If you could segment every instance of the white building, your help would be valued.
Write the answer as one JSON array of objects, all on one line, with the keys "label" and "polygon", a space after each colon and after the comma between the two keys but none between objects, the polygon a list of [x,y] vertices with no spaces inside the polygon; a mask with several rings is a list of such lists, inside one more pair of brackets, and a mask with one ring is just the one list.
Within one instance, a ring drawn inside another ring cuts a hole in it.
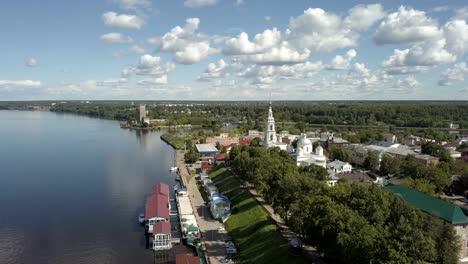
[{"label": "white building", "polygon": [[288,151],[288,144],[278,141],[277,138],[276,130],[275,125],[275,121],[273,115],[271,104],[271,102],[270,102],[268,114],[268,117],[265,124],[264,139],[263,144],[265,148],[276,147],[280,148],[282,150]]},{"label": "white building", "polygon": [[295,159],[298,166],[305,166],[313,164],[326,168],[326,158],[323,153],[323,149],[319,144],[316,148],[314,152],[313,147],[311,140],[307,138],[305,134],[302,134],[300,139],[298,140],[297,145]]},{"label": "white building", "polygon": [[327,164],[327,169],[331,170],[332,171],[336,174],[347,173],[351,173],[352,171],[352,167],[349,163],[338,160],[334,160],[334,161]]}]

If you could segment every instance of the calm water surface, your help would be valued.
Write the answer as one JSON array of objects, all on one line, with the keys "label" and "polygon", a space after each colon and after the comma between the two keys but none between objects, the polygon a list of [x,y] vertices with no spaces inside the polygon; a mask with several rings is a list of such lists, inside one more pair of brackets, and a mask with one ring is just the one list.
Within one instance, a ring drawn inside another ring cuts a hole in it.
[{"label": "calm water surface", "polygon": [[145,198],[153,184],[160,181],[173,185],[175,179],[167,172],[173,163],[173,150],[159,139],[161,132],[141,134],[134,131],[120,129],[117,122],[95,119],[79,116],[40,112],[0,111],[0,263],[154,263],[152,250],[145,249],[145,241],[142,228],[137,223],[137,216],[143,209]]}]

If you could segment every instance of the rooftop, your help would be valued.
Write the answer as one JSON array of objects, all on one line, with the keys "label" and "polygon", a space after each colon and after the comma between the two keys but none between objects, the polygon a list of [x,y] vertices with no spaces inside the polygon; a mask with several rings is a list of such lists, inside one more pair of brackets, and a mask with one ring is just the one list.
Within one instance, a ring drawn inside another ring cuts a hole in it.
[{"label": "rooftop", "polygon": [[384,187],[385,189],[390,191],[396,195],[400,197],[408,203],[420,210],[432,215],[452,224],[468,224],[468,218],[465,214],[462,208],[459,207],[452,203],[439,199],[435,198],[431,196],[415,190],[411,188],[405,187],[401,185],[389,185]]},{"label": "rooftop", "polygon": [[218,152],[218,150],[214,144],[195,144],[196,148],[199,153],[202,152]]},{"label": "rooftop", "polygon": [[344,162],[339,160],[335,160],[333,161],[328,163],[327,166],[328,167],[340,168],[344,166],[344,165],[348,163],[346,162]]},{"label": "rooftop", "polygon": [[169,213],[168,200],[167,196],[166,196],[159,194],[153,194],[147,198],[145,210],[145,220],[148,220],[155,217],[159,217],[169,219]]},{"label": "rooftop", "polygon": [[162,183],[158,183],[154,185],[153,185],[152,189],[152,193],[155,194],[160,194],[165,196],[169,196],[169,186],[166,184]]},{"label": "rooftop", "polygon": [[170,222],[162,221],[155,223],[153,230],[153,234],[171,234],[171,227]]},{"label": "rooftop", "polygon": [[199,258],[198,256],[194,256],[190,254],[179,254],[177,255],[176,256],[176,264],[199,264],[201,263]]}]

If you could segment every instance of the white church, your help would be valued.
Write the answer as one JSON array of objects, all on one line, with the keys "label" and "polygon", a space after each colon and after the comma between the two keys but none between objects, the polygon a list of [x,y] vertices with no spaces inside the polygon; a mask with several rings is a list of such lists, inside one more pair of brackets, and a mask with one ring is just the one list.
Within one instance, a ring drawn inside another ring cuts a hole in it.
[{"label": "white church", "polygon": [[323,149],[319,144],[316,148],[314,152],[313,145],[310,139],[307,138],[303,133],[298,141],[296,150],[293,150],[292,146],[277,140],[278,137],[276,133],[275,126],[275,121],[273,115],[272,107],[270,102],[269,108],[268,115],[265,125],[264,139],[263,144],[265,148],[276,147],[289,152],[292,153],[293,158],[296,162],[297,166],[305,166],[313,164],[326,168],[326,158],[323,153]]}]

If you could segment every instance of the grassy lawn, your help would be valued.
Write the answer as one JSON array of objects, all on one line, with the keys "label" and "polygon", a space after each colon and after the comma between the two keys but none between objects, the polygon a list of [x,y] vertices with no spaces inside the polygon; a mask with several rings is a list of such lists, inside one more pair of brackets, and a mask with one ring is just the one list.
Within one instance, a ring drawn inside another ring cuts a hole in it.
[{"label": "grassy lawn", "polygon": [[231,234],[238,249],[238,255],[240,263],[306,263],[305,259],[298,257],[293,257],[288,254],[288,246],[287,242],[280,234],[277,230],[277,226],[270,218],[265,210],[256,201],[247,190],[241,189],[239,181],[233,175],[230,171],[223,167],[218,167],[209,173],[209,175],[222,194],[226,195],[232,201],[232,215],[225,224],[226,230]]}]

